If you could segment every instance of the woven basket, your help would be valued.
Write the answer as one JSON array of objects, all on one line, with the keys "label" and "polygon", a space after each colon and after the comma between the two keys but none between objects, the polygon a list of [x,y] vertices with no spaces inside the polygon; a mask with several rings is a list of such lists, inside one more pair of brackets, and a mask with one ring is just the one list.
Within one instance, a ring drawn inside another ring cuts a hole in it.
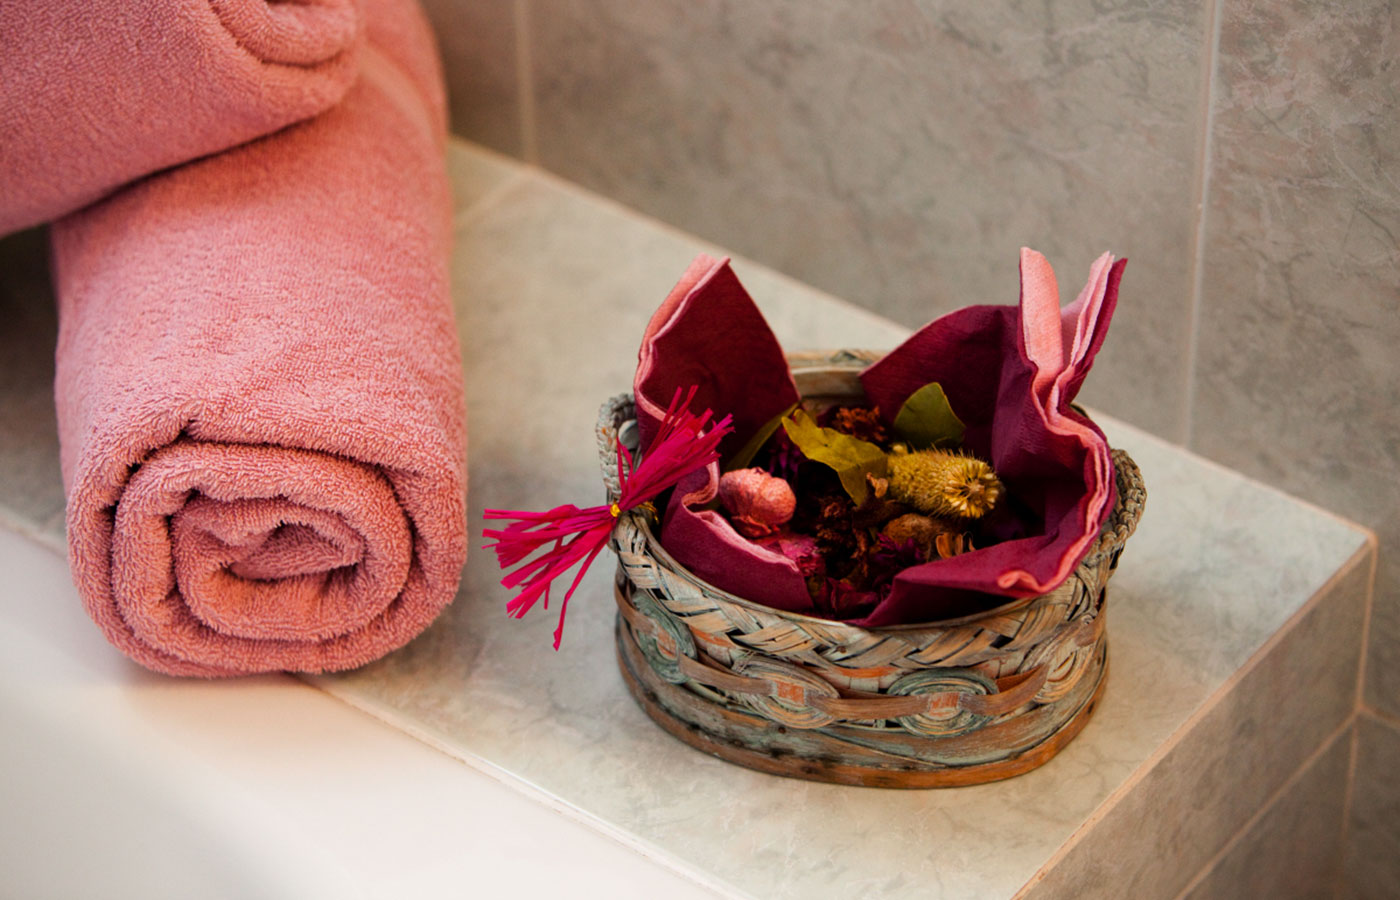
[{"label": "woven basket", "polygon": [[[1042,765],[1082,729],[1102,694],[1107,668],[1103,610],[1107,582],[1141,514],[1145,494],[1139,470],[1125,452],[1114,450],[1117,503],[1101,535],[1068,580],[1047,595],[1013,601],[977,615],[916,625],[869,628],[777,610],[727,593],[685,571],[659,544],[646,513],[636,509],[621,516],[611,543],[618,555],[616,638],[620,668],[632,694],[653,720],[679,739],[728,761],[778,775],[856,785],[915,788],[969,785],[1011,777]],[[862,396],[857,374],[876,354],[845,352],[790,357],[799,390],[807,398],[848,401]],[[604,404],[598,424],[600,457],[610,500],[618,496],[615,441],[636,444],[635,412],[630,394]]]}]

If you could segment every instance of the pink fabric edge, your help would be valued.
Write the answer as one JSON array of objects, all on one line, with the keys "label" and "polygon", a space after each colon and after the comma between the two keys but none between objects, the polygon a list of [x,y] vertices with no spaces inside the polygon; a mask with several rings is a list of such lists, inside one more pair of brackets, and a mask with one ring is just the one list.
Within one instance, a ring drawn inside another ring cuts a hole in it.
[{"label": "pink fabric edge", "polygon": [[[706,254],[700,254],[695,257],[649,321],[640,344],[638,365],[634,377],[634,386],[639,386],[653,374],[656,363],[655,340],[675,326],[677,312],[688,297],[730,262],[728,257],[717,259]],[[650,427],[661,420],[666,411],[665,405],[654,402],[643,391],[634,389],[634,400],[638,413],[638,425],[642,428],[643,446],[650,437]]]},{"label": "pink fabric edge", "polygon": [[[1115,498],[1112,463],[1106,438],[1096,425],[1068,409],[1084,376],[1086,358],[1102,341],[1099,325],[1114,262],[1111,253],[1103,253],[1091,266],[1087,282],[1075,301],[1061,310],[1055,275],[1044,255],[1022,247],[1022,286],[1021,307],[1026,356],[1037,372],[1034,378],[1039,414],[1047,431],[1075,440],[1086,451],[1094,488],[1089,495],[1080,527],[1081,535],[1060,555],[1060,563],[1051,577],[1041,580],[1025,569],[1010,569],[997,579],[998,588],[1038,594],[1052,590],[1067,578],[1097,536]],[[1105,328],[1113,310],[1111,306],[1103,320]],[[1054,333],[1054,339],[1046,339],[1045,332]]]}]

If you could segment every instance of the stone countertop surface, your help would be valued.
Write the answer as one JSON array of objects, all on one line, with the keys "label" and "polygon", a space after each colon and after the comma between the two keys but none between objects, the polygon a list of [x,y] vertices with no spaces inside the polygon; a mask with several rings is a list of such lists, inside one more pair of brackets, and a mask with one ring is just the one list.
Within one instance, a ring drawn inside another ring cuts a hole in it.
[{"label": "stone countertop surface", "polygon": [[[612,559],[601,557],[572,600],[562,650],[550,649],[555,613],[538,609],[521,622],[505,617],[506,591],[480,535],[482,507],[535,508],[602,500],[592,427],[601,402],[629,388],[645,322],[696,253],[722,251],[549,175],[457,141],[449,157],[458,200],[453,277],[468,388],[471,552],[459,597],[436,624],[403,650],[353,673],[312,679],[318,687],[636,849],[719,895],[756,898],[846,898],[1175,897],[1195,887],[1229,841],[1346,723],[1355,703],[1374,544],[1366,531],[1109,418],[1096,416],[1114,446],[1128,450],[1144,472],[1147,510],[1108,592],[1110,676],[1102,704],[1082,734],[1046,766],[1006,782],[949,790],[897,791],[816,784],[758,774],[701,754],[665,734],[632,702],[617,670],[613,649]],[[0,300],[17,326],[0,343],[16,364],[0,378],[0,466],[15,476],[0,483],[0,520],[61,551],[63,502],[43,358],[51,358],[52,315],[20,296],[42,289],[38,275]],[[738,258],[734,268],[787,349],[891,348],[908,334],[901,326]],[[1007,248],[1007,296],[965,302],[1015,302],[1015,248]],[[1090,260],[1055,260],[1068,291]],[[1130,264],[1121,303],[1135,302]]]},{"label": "stone countertop surface", "polygon": [[[601,557],[572,601],[561,651],[550,649],[555,613],[538,609],[519,622],[503,614],[509,594],[480,536],[483,507],[540,509],[566,502],[591,504],[602,500],[592,429],[600,402],[630,387],[639,341],[648,318],[696,253],[722,251],[558,179],[462,144],[451,157],[459,204],[453,279],[469,390],[471,554],[460,595],[445,617],[404,650],[354,673],[315,680],[320,687],[451,753],[511,781],[726,894],[757,898],[1090,896],[1174,896],[1328,735],[1339,729],[1353,707],[1372,544],[1359,528],[1106,417],[1097,417],[1112,442],[1137,460],[1149,489],[1146,513],[1113,581],[1107,609],[1111,671],[1103,703],[1084,732],[1047,766],[1007,782],[953,790],[897,791],[809,783],[750,772],[692,750],[655,727],[627,695],[613,652],[612,559]],[[894,323],[737,258],[735,269],[787,349],[892,348],[908,333]],[[1070,290],[1089,260],[1055,260]],[[993,302],[1014,302],[1015,247],[1007,250],[1010,296]],[[1106,853],[1126,867],[1115,874],[1101,870]],[[1133,303],[1131,265],[1121,302]]]}]

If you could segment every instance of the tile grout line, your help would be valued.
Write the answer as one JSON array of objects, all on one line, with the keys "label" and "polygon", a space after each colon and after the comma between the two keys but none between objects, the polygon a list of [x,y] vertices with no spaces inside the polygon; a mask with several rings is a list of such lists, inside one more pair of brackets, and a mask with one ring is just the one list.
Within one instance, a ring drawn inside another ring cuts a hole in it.
[{"label": "tile grout line", "polygon": [[57,519],[60,523],[64,521],[63,509],[41,522],[36,523],[17,513],[8,506],[0,505],[0,528],[19,535],[66,559],[68,553],[66,534],[62,531],[55,533],[48,528],[48,523]]},{"label": "tile grout line", "polygon": [[[853,301],[802,281],[769,265],[733,251],[715,242],[687,231],[678,226],[632,207],[620,200],[573,181],[537,163],[529,164],[532,172],[543,184],[558,189],[574,198],[599,205],[631,220],[657,230],[690,245],[699,247],[701,251],[716,257],[727,257],[744,264],[763,268],[773,280],[841,305],[846,311],[861,315],[872,321],[900,329],[906,338],[915,330]],[[1245,474],[1229,470],[1237,477],[1248,478]],[[1180,449],[1180,445],[1170,444],[1173,448]]]},{"label": "tile grout line", "polygon": [[500,183],[494,186],[474,202],[457,210],[452,219],[452,225],[454,231],[481,219],[501,202],[503,198],[513,193],[529,181],[529,172],[518,171],[512,173]]},{"label": "tile grout line", "polygon": [[1212,176],[1212,163],[1216,76],[1219,65],[1219,48],[1223,17],[1224,0],[1209,0],[1207,15],[1210,30],[1207,36],[1205,60],[1200,99],[1200,116],[1202,131],[1198,146],[1196,189],[1196,217],[1194,238],[1190,300],[1187,313],[1187,341],[1183,391],[1180,408],[1182,444],[1190,448],[1195,437],[1196,377],[1205,264],[1207,207]]},{"label": "tile grout line", "polygon": [[1094,830],[1170,753],[1219,705],[1220,701],[1251,675],[1290,633],[1317,610],[1323,599],[1335,591],[1372,549],[1369,544],[1356,551],[1275,631],[1190,714],[1135,770],[1088,815],[1060,847],[1056,849],[1011,899],[1022,900]]},{"label": "tile grout line", "polygon": [[1309,772],[1328,751],[1351,730],[1350,748],[1354,758],[1355,736],[1355,713],[1322,740],[1319,745],[1278,788],[1269,795],[1255,812],[1200,869],[1175,897],[1175,900],[1185,900],[1244,839]]},{"label": "tile grout line", "polygon": [[1359,711],[1361,715],[1375,720],[1385,726],[1400,733],[1400,717],[1385,711],[1363,704]]},{"label": "tile grout line", "polygon": [[1358,763],[1360,734],[1360,712],[1353,716],[1353,728],[1350,747],[1343,805],[1343,818],[1339,841],[1340,848],[1336,883],[1334,887],[1334,900],[1340,900],[1346,883],[1346,868],[1345,863],[1350,840],[1350,830],[1351,812],[1355,794],[1356,772]]},{"label": "tile grout line", "polygon": [[1190,448],[1106,413],[1093,406],[1087,407],[1095,422],[1103,425],[1105,419],[1112,421],[1104,428],[1108,431],[1117,426],[1129,428],[1136,432],[1135,438],[1152,443],[1169,450],[1183,454],[1198,464],[1240,480],[1255,487],[1284,498],[1348,528],[1362,536],[1364,546],[1379,548],[1379,539],[1373,530],[1315,502],[1298,496],[1279,486],[1265,481],[1254,475],[1232,468],[1225,464]]},{"label": "tile grout line", "polygon": [[1375,541],[1367,587],[1367,597],[1360,638],[1361,642],[1360,662],[1357,678],[1355,708],[1358,712],[1366,709],[1365,692],[1368,663],[1371,625],[1376,598],[1376,591],[1379,563],[1379,547],[1378,538],[1372,537]]},{"label": "tile grout line", "polygon": [[514,0],[514,20],[516,36],[516,70],[520,124],[521,150],[525,162],[534,165],[539,164],[536,124],[536,110],[533,65],[530,0]]},{"label": "tile grout line", "polygon": [[1352,717],[1353,728],[1346,780],[1343,790],[1343,816],[1339,840],[1340,861],[1334,893],[1334,898],[1340,898],[1345,885],[1345,864],[1350,838],[1350,825],[1354,800],[1359,749],[1360,716],[1366,711],[1365,701],[1365,678],[1368,665],[1369,636],[1375,599],[1376,581],[1378,569],[1378,547],[1373,547],[1370,570],[1367,583],[1365,608],[1361,630],[1356,692]]}]

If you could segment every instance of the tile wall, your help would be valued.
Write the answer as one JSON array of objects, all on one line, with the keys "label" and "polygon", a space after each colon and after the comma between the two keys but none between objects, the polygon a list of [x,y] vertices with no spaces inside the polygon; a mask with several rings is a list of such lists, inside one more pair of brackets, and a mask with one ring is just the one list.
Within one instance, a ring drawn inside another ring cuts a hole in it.
[{"label": "tile wall", "polygon": [[1392,826],[1400,801],[1400,493],[1400,4],[1390,0],[1080,0],[970,4],[924,0],[647,0],[426,0],[443,44],[457,131],[911,326],[958,305],[1015,301],[1017,247],[1029,242],[1057,264],[1065,294],[1076,294],[1091,258],[1104,248],[1131,259],[1113,332],[1084,391],[1084,401],[1374,528],[1381,540],[1345,867],[1348,897],[1393,896],[1400,881],[1400,834]]}]

